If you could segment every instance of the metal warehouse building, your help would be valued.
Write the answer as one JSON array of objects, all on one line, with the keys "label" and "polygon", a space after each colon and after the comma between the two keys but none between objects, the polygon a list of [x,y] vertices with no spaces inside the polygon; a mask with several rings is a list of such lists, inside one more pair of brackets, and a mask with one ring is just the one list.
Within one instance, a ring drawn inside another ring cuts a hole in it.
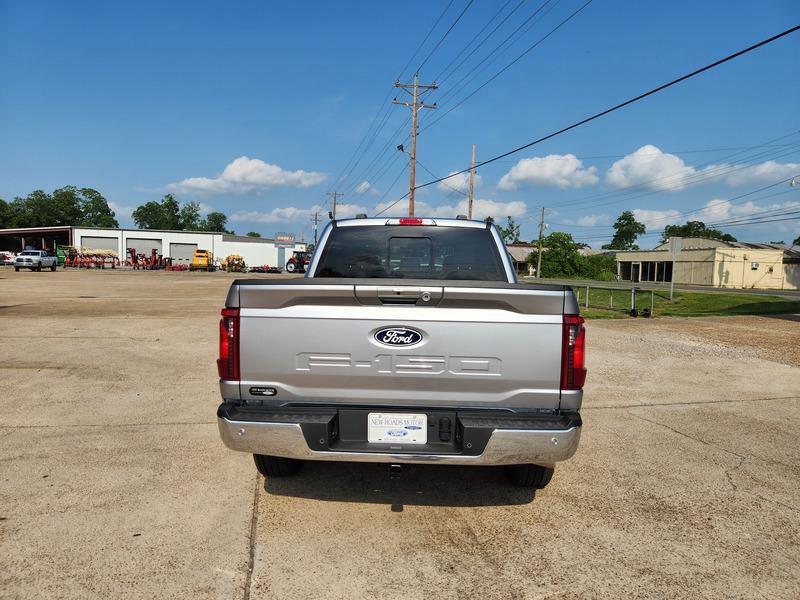
[{"label": "metal warehouse building", "polygon": [[294,250],[306,250],[306,243],[295,242],[292,235],[279,234],[274,238],[258,238],[214,232],[130,229],[59,226],[14,229],[0,229],[0,249],[19,251],[26,248],[53,250],[56,245],[67,245],[79,248],[105,249],[115,251],[123,261],[129,254],[129,249],[134,249],[136,253],[149,255],[155,249],[158,254],[172,258],[174,264],[189,264],[195,249],[210,250],[217,260],[232,254],[241,254],[248,266],[284,266]]},{"label": "metal warehouse building", "polygon": [[636,251],[617,251],[616,256],[618,274],[621,280],[637,282],[670,282],[674,276],[675,283],[701,285],[726,288],[789,289],[800,289],[800,248],[778,244],[728,242],[703,238],[683,238],[681,248],[673,266],[668,243],[661,244],[652,250]]}]

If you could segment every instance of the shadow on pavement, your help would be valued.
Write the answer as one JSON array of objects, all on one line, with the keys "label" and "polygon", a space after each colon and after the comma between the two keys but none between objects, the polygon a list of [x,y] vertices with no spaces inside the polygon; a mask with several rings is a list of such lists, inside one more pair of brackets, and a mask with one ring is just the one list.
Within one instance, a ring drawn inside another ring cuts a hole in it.
[{"label": "shadow on pavement", "polygon": [[327,501],[373,503],[391,505],[393,511],[402,511],[404,505],[445,506],[461,507],[476,506],[517,505],[530,503],[534,498],[534,490],[514,486],[507,481],[503,468],[423,465],[403,465],[401,477],[394,479],[390,478],[388,468],[386,464],[308,461],[298,475],[286,478],[266,478],[264,488],[267,493],[273,495],[306,498]]}]

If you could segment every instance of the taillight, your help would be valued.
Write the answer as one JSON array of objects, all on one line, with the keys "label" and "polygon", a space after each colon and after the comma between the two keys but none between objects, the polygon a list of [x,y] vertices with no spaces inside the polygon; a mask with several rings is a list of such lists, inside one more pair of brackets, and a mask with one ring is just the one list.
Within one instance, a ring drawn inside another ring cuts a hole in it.
[{"label": "taillight", "polygon": [[563,328],[561,386],[561,390],[578,390],[582,388],[586,378],[585,357],[585,337],[584,318],[579,315],[564,315]]},{"label": "taillight", "polygon": [[419,218],[400,218],[399,220],[399,224],[402,225],[422,225],[423,223],[423,219]]},{"label": "taillight", "polygon": [[239,328],[240,320],[238,308],[224,308],[221,312],[222,317],[219,324],[219,357],[217,362],[219,377],[224,380],[230,380],[237,381],[240,379],[239,360]]}]

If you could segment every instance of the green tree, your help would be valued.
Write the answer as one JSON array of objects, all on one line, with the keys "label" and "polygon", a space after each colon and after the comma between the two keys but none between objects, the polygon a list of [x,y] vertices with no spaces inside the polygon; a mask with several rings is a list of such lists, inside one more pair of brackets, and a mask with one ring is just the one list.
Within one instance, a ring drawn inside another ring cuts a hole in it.
[{"label": "green tree", "polygon": [[641,236],[646,232],[645,225],[637,221],[632,211],[624,211],[618,218],[614,224],[615,233],[610,243],[601,247],[605,249],[630,250],[638,250],[639,246],[634,243],[640,234]]},{"label": "green tree", "polygon": [[252,231],[246,233],[246,236],[251,237],[257,238],[261,238],[262,236],[260,233]]},{"label": "green tree", "polygon": [[10,220],[11,216],[10,209],[8,203],[4,199],[0,198],[0,229],[4,228],[8,228],[12,227]]},{"label": "green tree", "polygon": [[180,229],[181,220],[180,215],[180,207],[177,201],[172,194],[167,194],[160,202],[152,201],[146,203],[136,208],[132,214],[132,218],[139,228],[146,229],[161,229],[176,230]]},{"label": "green tree", "polygon": [[515,223],[511,216],[507,216],[507,222],[506,227],[498,226],[499,231],[503,239],[506,244],[516,243],[520,242],[520,228],[521,226]]},{"label": "green tree", "polygon": [[97,191],[91,188],[81,188],[79,191],[81,198],[82,225],[92,227],[119,227],[119,224],[115,217],[115,213],[110,207],[107,200]]},{"label": "green tree", "polygon": [[196,202],[188,202],[181,207],[179,213],[179,229],[186,230],[201,230],[203,224],[200,217],[200,205]]},{"label": "green tree", "polygon": [[798,237],[793,241],[793,245],[797,246],[800,245],[800,235],[798,235]]},{"label": "green tree", "polygon": [[231,231],[226,231],[227,217],[224,213],[215,211],[208,214],[203,223],[202,229],[205,231],[212,231],[217,232],[234,233]]},{"label": "green tree", "polygon": [[583,270],[580,275],[581,278],[603,281],[611,281],[615,279],[617,271],[616,260],[614,253],[604,253],[602,254],[596,254],[584,257],[583,266]]},{"label": "green tree", "polygon": [[137,226],[142,229],[157,229],[162,228],[164,221],[163,210],[160,202],[150,201],[134,209],[132,213],[132,217]]},{"label": "green tree", "polygon": [[688,221],[683,225],[670,225],[666,226],[662,235],[661,243],[665,243],[671,237],[694,237],[714,239],[733,242],[737,241],[735,237],[718,229],[708,227],[701,221]]},{"label": "green tree", "polygon": [[[543,238],[543,246],[541,266],[541,277],[581,277],[586,272],[586,260],[578,251],[580,245],[574,240],[570,234],[563,232],[554,232]],[[528,261],[535,266],[537,261],[537,252],[533,252],[528,256]]]},{"label": "green tree", "polygon": [[35,190],[23,198],[17,197],[10,203],[0,201],[0,227],[37,227],[58,225],[112,227],[118,226],[114,213],[103,196],[92,188],[78,188],[74,186],[66,186],[55,190],[50,195],[42,190]]}]

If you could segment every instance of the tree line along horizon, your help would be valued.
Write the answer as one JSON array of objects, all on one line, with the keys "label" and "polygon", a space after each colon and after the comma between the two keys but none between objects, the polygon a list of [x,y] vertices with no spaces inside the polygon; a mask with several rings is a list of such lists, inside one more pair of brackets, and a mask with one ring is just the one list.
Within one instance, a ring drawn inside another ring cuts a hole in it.
[{"label": "tree line along horizon", "polygon": [[[101,193],[94,189],[66,186],[49,193],[37,189],[24,197],[15,197],[10,203],[0,198],[0,229],[55,226],[120,227],[115,214]],[[610,253],[584,257],[579,251],[589,245],[575,241],[570,233],[555,231],[542,238],[542,277],[581,277],[605,280],[613,279],[616,274],[615,259]],[[236,233],[226,228],[228,219],[223,212],[213,211],[202,217],[200,204],[192,201],[181,204],[172,194],[167,194],[159,201],[149,201],[137,207],[132,213],[132,219],[140,229],[180,230]],[[627,210],[622,212],[613,225],[614,233],[611,242],[602,246],[604,250],[639,250],[636,239],[646,233],[645,225],[637,221],[633,212]],[[708,227],[701,221],[688,221],[682,225],[666,225],[661,236],[662,243],[673,237],[698,237],[736,242],[736,238],[713,227]],[[521,243],[521,225],[508,216],[505,224],[496,223],[505,243]],[[538,257],[533,251],[527,261],[534,265]],[[261,237],[261,233],[250,231],[246,236]],[[800,236],[792,243],[800,244]],[[488,216],[487,221],[495,222],[494,218]]]}]

